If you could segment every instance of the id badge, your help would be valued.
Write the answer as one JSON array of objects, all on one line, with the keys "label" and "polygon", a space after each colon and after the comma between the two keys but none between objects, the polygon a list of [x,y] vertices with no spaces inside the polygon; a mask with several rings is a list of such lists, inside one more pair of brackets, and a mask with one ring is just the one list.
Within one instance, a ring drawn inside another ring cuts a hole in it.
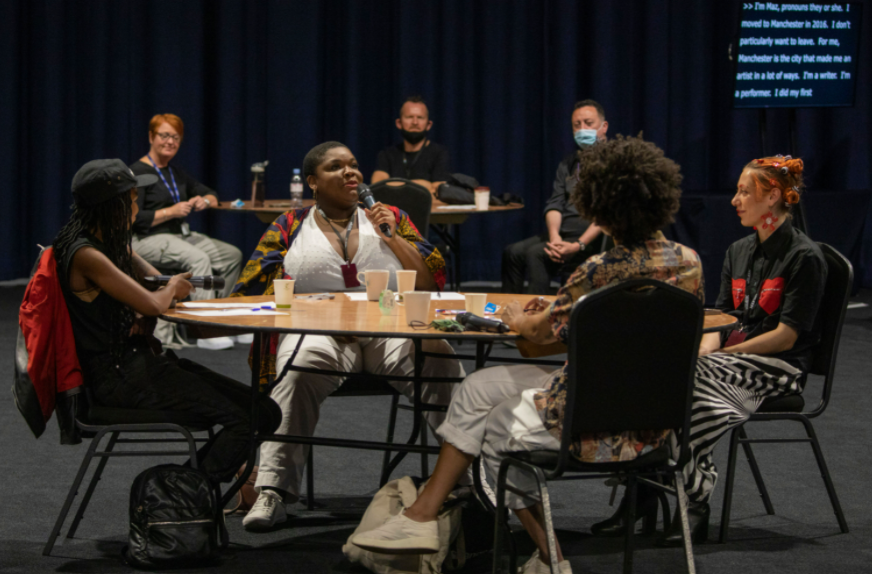
[{"label": "id badge", "polygon": [[743,332],[744,331],[733,330],[728,337],[727,340],[723,346],[725,347],[731,347],[739,344],[743,342],[747,337],[747,333]]},{"label": "id badge", "polygon": [[181,230],[181,233],[183,237],[187,237],[191,235],[190,226],[187,222],[182,222],[180,226]]},{"label": "id badge", "polygon": [[355,264],[351,263],[347,263],[340,266],[346,289],[347,288],[352,288],[359,287],[360,283],[357,278],[358,272]]}]

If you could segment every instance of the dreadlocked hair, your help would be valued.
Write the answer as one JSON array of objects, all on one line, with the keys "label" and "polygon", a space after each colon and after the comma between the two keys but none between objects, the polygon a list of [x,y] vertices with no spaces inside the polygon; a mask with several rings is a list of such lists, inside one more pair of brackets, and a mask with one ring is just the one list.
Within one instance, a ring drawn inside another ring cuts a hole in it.
[{"label": "dreadlocked hair", "polygon": [[616,242],[629,246],[643,242],[661,228],[673,221],[673,214],[678,211],[682,177],[679,166],[664,155],[663,151],[654,144],[643,140],[641,132],[638,137],[627,137],[619,135],[614,139],[594,145],[579,153],[580,166],[577,173],[577,182],[571,200],[583,217],[608,230]]},{"label": "dreadlocked hair", "polygon": [[[65,260],[69,249],[77,238],[86,233],[101,231],[105,254],[115,266],[130,277],[134,277],[131,250],[132,231],[130,223],[132,219],[132,200],[129,193],[121,193],[111,199],[92,206],[74,204],[71,218],[58,233],[53,242],[54,253],[56,261],[61,262]],[[112,306],[110,327],[111,333],[110,351],[115,363],[119,365],[129,332],[134,320],[133,310],[119,302]]]}]

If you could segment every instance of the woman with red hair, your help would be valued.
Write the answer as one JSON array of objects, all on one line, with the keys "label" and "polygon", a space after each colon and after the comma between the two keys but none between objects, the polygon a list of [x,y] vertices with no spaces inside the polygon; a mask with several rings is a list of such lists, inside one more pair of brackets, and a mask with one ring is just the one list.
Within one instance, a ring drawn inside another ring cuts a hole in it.
[{"label": "woman with red hair", "polygon": [[[728,248],[721,275],[720,291],[715,307],[740,319],[736,329],[728,333],[707,333],[701,342],[695,378],[690,444],[692,456],[683,471],[689,502],[688,515],[694,542],[705,542],[710,511],[708,502],[718,478],[711,454],[720,437],[747,420],[768,397],[801,393],[820,337],[820,327],[816,320],[827,277],[826,262],[818,245],[793,226],[790,208],[799,201],[802,190],[803,160],[780,155],[753,160],[744,167],[731,203],[735,207],[742,226],[755,229],[754,233],[734,243]],[[592,527],[593,534],[601,536],[622,535],[624,531],[621,510],[611,518]],[[657,500],[652,491],[641,489],[637,498],[637,517],[656,515]],[[679,547],[682,543],[680,520],[675,520],[660,545]],[[673,434],[672,448],[677,452],[678,442]]]},{"label": "woman with red hair", "polygon": [[[148,262],[161,270],[189,271],[196,275],[219,275],[225,277],[225,288],[223,292],[199,289],[192,294],[192,299],[205,299],[228,296],[239,275],[242,262],[242,252],[234,246],[191,230],[185,219],[190,213],[217,206],[218,201],[216,192],[193,178],[176,165],[170,166],[170,162],[177,154],[184,135],[184,123],[175,114],[157,114],[151,120],[149,126],[149,152],[129,167],[136,175],[147,174],[158,176],[158,183],[142,188],[138,201],[139,212],[134,223],[133,249]],[[233,347],[233,341],[228,337],[198,340],[198,345],[204,348],[215,349]],[[164,344],[173,344],[172,325],[161,322],[157,334]]]}]

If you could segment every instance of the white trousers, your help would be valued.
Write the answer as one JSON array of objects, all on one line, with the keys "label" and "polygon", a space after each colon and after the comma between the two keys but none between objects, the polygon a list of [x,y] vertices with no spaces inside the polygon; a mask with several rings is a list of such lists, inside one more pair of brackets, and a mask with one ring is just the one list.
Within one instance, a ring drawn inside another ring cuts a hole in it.
[{"label": "white trousers", "polygon": [[[364,372],[374,374],[414,376],[414,346],[412,340],[395,338],[358,338],[354,343],[341,343],[332,337],[306,335],[294,362],[294,366],[352,373]],[[344,377],[290,371],[272,390],[271,396],[282,409],[283,419],[275,434],[312,436],[319,419],[321,403],[345,381]],[[299,499],[301,482],[310,446],[290,443],[266,442],[260,446],[260,459],[256,490],[269,486],[287,492],[286,502],[293,502]],[[464,377],[465,373],[459,359],[427,358],[423,363],[422,377]],[[421,386],[422,402],[448,406],[455,384],[426,383]],[[280,339],[276,363],[277,372],[281,372],[297,345],[300,335],[285,335]],[[445,340],[424,340],[422,349],[426,352],[454,354],[451,347]],[[414,392],[414,383],[401,381],[387,381],[410,400]],[[425,417],[432,428],[437,428],[445,418],[445,412],[425,412]]]},{"label": "white trousers", "polygon": [[133,239],[132,246],[134,251],[155,267],[183,272],[190,271],[195,276],[216,274],[225,278],[225,288],[221,291],[198,289],[190,294],[191,300],[198,300],[229,296],[239,276],[242,266],[242,252],[233,245],[194,231],[190,236],[186,238],[180,235],[165,233],[161,233]]},{"label": "white trousers", "polygon": [[[559,450],[560,442],[545,429],[534,404],[534,395],[550,386],[554,368],[531,365],[509,365],[492,367],[480,370],[465,379],[453,396],[445,421],[436,431],[442,438],[466,454],[482,457],[485,462],[489,478],[495,482],[504,453],[511,452],[541,450]],[[523,496],[507,491],[506,502],[508,508],[517,509],[529,507],[539,500],[535,476],[513,467],[507,475],[507,484],[527,494]]]}]

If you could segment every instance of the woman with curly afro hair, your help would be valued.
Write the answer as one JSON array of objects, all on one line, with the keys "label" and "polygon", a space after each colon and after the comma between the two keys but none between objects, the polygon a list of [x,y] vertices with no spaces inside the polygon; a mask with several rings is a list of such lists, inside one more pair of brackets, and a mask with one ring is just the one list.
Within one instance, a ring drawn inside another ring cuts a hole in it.
[{"label": "woman with curly afro hair", "polygon": [[[582,296],[598,288],[636,278],[654,278],[703,297],[703,281],[699,257],[690,249],[665,239],[659,229],[670,222],[679,205],[681,175],[679,167],[652,144],[639,138],[620,138],[583,150],[578,182],[573,197],[583,217],[590,219],[614,237],[616,247],[587,260],[575,271],[550,305],[537,298],[524,305],[516,301],[510,304],[501,318],[515,331],[534,343],[568,342],[569,318],[574,303]],[[372,552],[437,552],[439,545],[436,516],[444,501],[476,456],[482,455],[490,476],[495,478],[505,452],[521,450],[559,450],[565,399],[567,367],[555,369],[531,365],[510,365],[482,369],[466,378],[453,396],[446,419],[437,432],[445,440],[432,477],[414,504],[375,530],[354,535],[351,542]],[[664,445],[671,430],[583,435],[572,447],[572,454],[586,463],[628,460]],[[509,470],[508,485],[524,494],[507,493],[507,505],[513,509],[538,548],[520,572],[550,572],[550,556],[544,528],[543,512],[534,478]],[[554,559],[561,573],[572,572],[558,545]]]}]

